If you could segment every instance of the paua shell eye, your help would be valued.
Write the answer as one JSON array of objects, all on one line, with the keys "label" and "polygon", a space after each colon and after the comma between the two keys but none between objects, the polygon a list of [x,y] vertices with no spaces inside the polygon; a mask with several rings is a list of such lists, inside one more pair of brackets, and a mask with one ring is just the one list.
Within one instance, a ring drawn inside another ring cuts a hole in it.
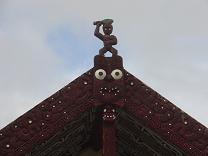
[{"label": "paua shell eye", "polygon": [[106,76],[106,71],[102,69],[98,69],[97,71],[96,69],[95,76],[96,78],[100,80],[103,80]]},{"label": "paua shell eye", "polygon": [[116,69],[111,72],[111,76],[116,80],[121,79],[123,75],[122,71],[118,69]]}]

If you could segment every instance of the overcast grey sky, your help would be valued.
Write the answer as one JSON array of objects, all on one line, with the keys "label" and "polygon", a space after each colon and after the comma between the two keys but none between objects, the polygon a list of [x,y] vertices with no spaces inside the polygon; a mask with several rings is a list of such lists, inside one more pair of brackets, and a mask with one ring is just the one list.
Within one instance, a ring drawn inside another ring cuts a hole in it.
[{"label": "overcast grey sky", "polygon": [[0,71],[1,75],[0,80],[0,128],[2,128],[15,119],[58,90],[93,66],[93,56],[97,54],[102,45],[100,41],[93,36],[94,26],[92,25],[93,21],[106,18],[110,18],[114,19],[114,33],[118,39],[118,44],[116,47],[123,58],[125,68],[131,73],[157,91],[186,112],[208,127],[208,82],[208,5],[208,0],[130,0],[126,1],[116,0],[112,1],[108,0],[103,1],[97,0],[86,1],[76,0],[61,0],[57,1],[49,0],[0,0]]}]

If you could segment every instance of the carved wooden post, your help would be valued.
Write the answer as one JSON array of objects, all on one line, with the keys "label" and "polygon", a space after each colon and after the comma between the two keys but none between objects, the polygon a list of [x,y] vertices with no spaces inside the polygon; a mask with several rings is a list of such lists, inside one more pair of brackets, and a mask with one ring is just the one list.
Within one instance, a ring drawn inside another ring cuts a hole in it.
[{"label": "carved wooden post", "polygon": [[[117,50],[111,46],[117,44],[117,40],[116,36],[112,35],[111,34],[113,30],[113,25],[112,27],[113,20],[109,19],[106,19],[102,21],[97,21],[93,23],[96,27],[94,35],[104,42],[104,47],[99,51],[99,55],[95,56],[94,61],[94,76],[93,87],[94,101],[95,99],[94,105],[98,107],[102,108],[103,112],[102,113],[102,150],[103,156],[116,156],[116,151],[117,153],[116,146],[117,148],[116,141],[116,108],[123,107],[124,103],[124,77],[123,73],[124,73],[122,58],[117,54]],[[105,57],[104,54],[108,51],[112,53],[112,57]],[[104,35],[99,32],[100,25],[103,25],[103,29]]]},{"label": "carved wooden post", "polygon": [[111,107],[112,105],[109,106],[104,108],[103,113],[103,150],[102,152],[103,156],[116,156],[116,130],[115,121],[116,117],[115,113],[115,109]]}]

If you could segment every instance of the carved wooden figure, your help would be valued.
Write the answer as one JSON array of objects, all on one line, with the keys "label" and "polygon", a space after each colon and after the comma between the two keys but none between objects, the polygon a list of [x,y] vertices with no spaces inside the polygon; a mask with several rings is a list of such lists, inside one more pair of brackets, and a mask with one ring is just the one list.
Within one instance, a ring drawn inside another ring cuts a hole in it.
[{"label": "carved wooden figure", "polygon": [[[117,44],[117,40],[116,36],[112,35],[111,34],[113,30],[113,25],[112,27],[113,20],[111,19],[104,19],[106,20],[98,21],[94,22],[94,25],[96,25],[96,29],[95,30],[94,35],[99,38],[99,39],[103,41],[104,45],[104,46],[101,50],[100,48],[99,54],[103,56],[107,51],[111,52],[113,56],[114,55],[117,55],[117,51],[116,49],[112,47],[112,45],[116,45]],[[104,35],[99,32],[99,29],[101,25],[103,25],[103,29]]]}]

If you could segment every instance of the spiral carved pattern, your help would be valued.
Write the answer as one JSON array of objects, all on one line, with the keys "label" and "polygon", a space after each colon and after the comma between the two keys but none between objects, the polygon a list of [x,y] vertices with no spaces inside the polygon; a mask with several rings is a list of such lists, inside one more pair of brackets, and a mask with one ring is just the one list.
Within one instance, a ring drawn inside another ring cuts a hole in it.
[{"label": "spiral carved pattern", "polygon": [[185,153],[190,156],[208,156],[208,129],[181,110],[169,101],[163,97],[132,75],[126,71],[125,76],[126,97],[126,101],[125,108],[126,112],[133,115],[136,119],[142,122],[145,126],[149,128],[160,136],[170,144],[172,144],[180,148]]}]

